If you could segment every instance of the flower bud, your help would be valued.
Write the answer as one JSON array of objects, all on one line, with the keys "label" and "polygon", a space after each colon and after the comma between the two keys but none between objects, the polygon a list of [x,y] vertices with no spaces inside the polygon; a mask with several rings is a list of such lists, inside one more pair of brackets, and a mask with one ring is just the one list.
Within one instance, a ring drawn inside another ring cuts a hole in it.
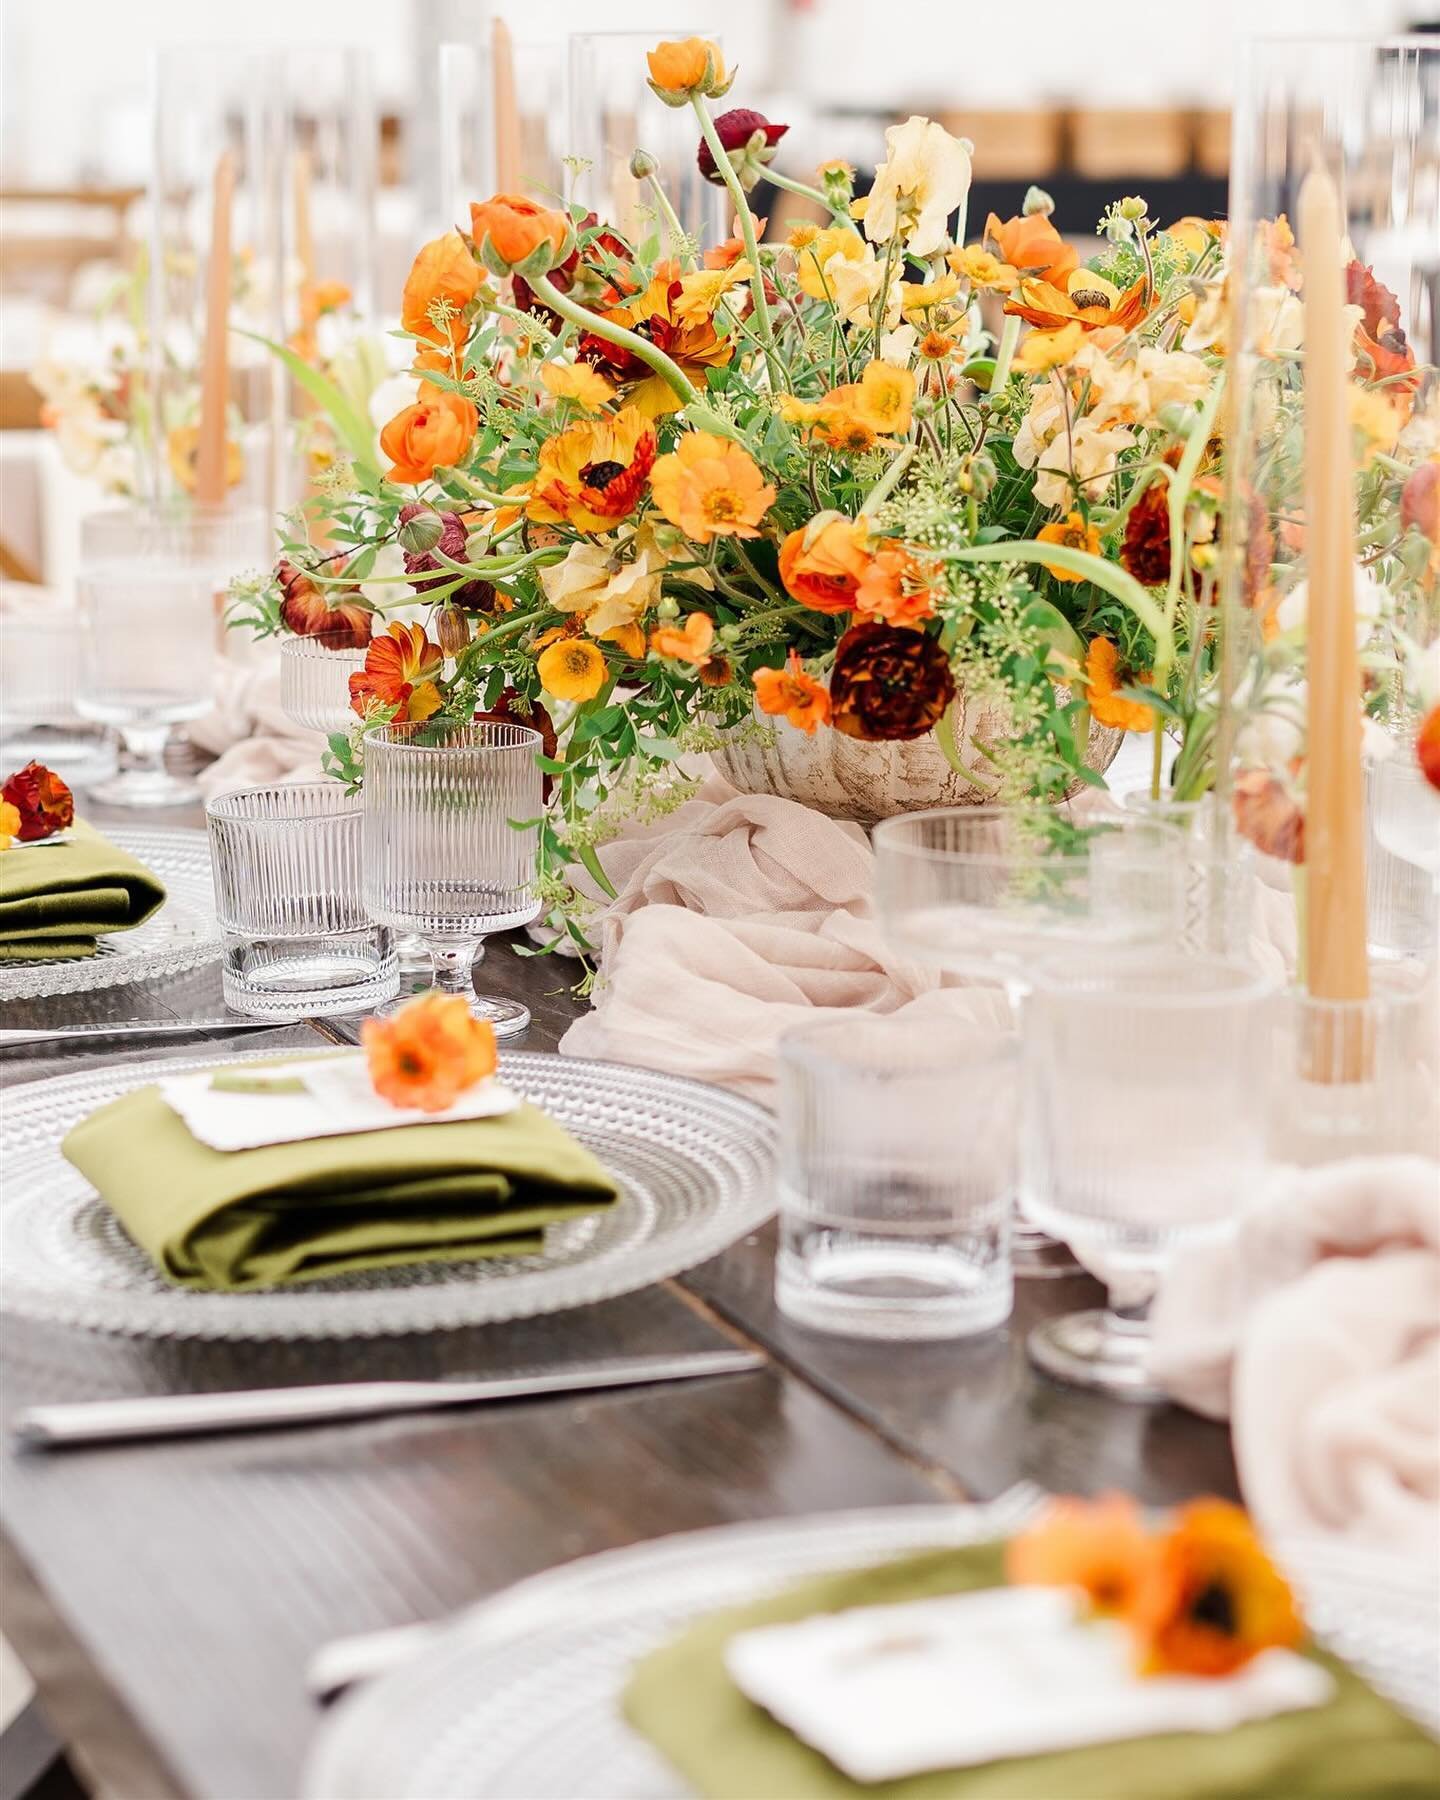
[{"label": "flower bud", "polygon": [[443,654],[450,658],[458,656],[470,643],[470,625],[465,613],[456,606],[448,604],[441,608],[433,622],[434,638]]},{"label": "flower bud", "polygon": [[397,534],[398,542],[403,550],[417,556],[425,555],[439,544],[445,530],[445,523],[433,509],[412,503],[401,509]]},{"label": "flower bud", "polygon": [[1148,209],[1146,200],[1138,196],[1127,196],[1120,201],[1118,209],[1121,217],[1133,222],[1137,222],[1145,217]]},{"label": "flower bud", "polygon": [[658,602],[655,609],[656,615],[660,618],[666,620],[673,620],[679,616],[680,610],[678,602],[671,596],[665,595]]},{"label": "flower bud", "polygon": [[655,174],[659,166],[657,159],[644,149],[637,148],[630,157],[629,170],[631,176],[637,180],[643,180]]},{"label": "flower bud", "polygon": [[1038,214],[1048,217],[1053,214],[1055,203],[1052,197],[1040,187],[1032,184],[1027,190],[1021,209],[1022,215],[1028,217]]},{"label": "flower bud", "polygon": [[1132,223],[1117,212],[1112,212],[1105,222],[1105,235],[1111,243],[1118,244],[1130,242],[1134,236],[1134,227]]},{"label": "flower bud", "polygon": [[985,500],[994,489],[998,476],[996,466],[990,457],[983,452],[966,458],[962,464],[959,479],[961,490],[979,501]]}]

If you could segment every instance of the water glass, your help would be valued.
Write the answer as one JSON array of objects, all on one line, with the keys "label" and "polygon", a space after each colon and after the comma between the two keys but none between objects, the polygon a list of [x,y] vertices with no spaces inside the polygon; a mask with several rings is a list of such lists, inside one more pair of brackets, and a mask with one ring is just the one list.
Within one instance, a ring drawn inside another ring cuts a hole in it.
[{"label": "water glass", "polygon": [[1284,996],[1280,1028],[1273,1043],[1274,1155],[1302,1166],[1316,1166],[1354,1156],[1404,1152],[1440,1156],[1440,1051],[1437,1047],[1435,968],[1414,963],[1377,962],[1370,965],[1368,997],[1357,1000],[1326,1000],[1297,989]]},{"label": "water glass", "polygon": [[776,1303],[788,1318],[823,1331],[890,1340],[952,1338],[983,1332],[1004,1323],[1014,1303],[1009,1244],[1015,1172],[1016,1049],[942,1019],[918,1023],[847,1011],[786,1035],[780,1045],[780,1243],[776,1269]]},{"label": "water glass", "polygon": [[[1403,748],[1381,762],[1370,762],[1365,770],[1367,943],[1370,956],[1382,960],[1429,959],[1436,955],[1437,904],[1440,900],[1440,884],[1424,863],[1425,856],[1440,857],[1440,793],[1417,794],[1411,783],[1412,772],[1402,766],[1407,752]],[[1423,815],[1415,818],[1414,801],[1418,798],[1429,806],[1428,839]],[[1423,779],[1415,769],[1414,780]]]},{"label": "water glass", "polygon": [[115,768],[114,736],[106,727],[80,722],[77,711],[81,634],[77,613],[48,606],[0,611],[0,776],[36,760],[60,775],[72,789],[82,789],[113,775]]},{"label": "water glass", "polygon": [[326,734],[347,733],[357,720],[350,703],[349,677],[364,668],[366,649],[329,646],[322,637],[287,637],[280,646],[280,696],[282,709],[291,720],[305,728]]},{"label": "water glass", "polygon": [[1440,794],[1429,783],[1417,763],[1413,745],[1401,745],[1396,752],[1375,767],[1370,790],[1374,812],[1374,832],[1381,845],[1393,855],[1425,872],[1440,887]]},{"label": "water glass", "polygon": [[504,1035],[523,1030],[531,1014],[520,1002],[476,996],[472,975],[486,935],[525,925],[538,916],[540,904],[536,887],[537,822],[542,811],[541,735],[531,728],[498,720],[456,726],[388,725],[369,731],[364,738],[364,897],[371,916],[395,930],[418,932],[430,949],[438,989],[464,997],[472,1011]]},{"label": "water glass", "polygon": [[1126,794],[1123,806],[1138,817],[1177,830],[1182,843],[1176,848],[1179,900],[1174,947],[1185,954],[1243,957],[1254,926],[1257,907],[1256,858],[1250,845],[1239,837],[1227,812],[1218,812],[1214,796],[1180,802],[1166,793],[1155,798],[1147,792]]},{"label": "water glass", "polygon": [[1239,960],[1134,954],[1058,961],[1036,968],[1026,1002],[1023,1035],[1024,1204],[1028,1214],[1104,1267],[1110,1290],[1107,1308],[1053,1318],[1032,1331],[1028,1348],[1037,1366],[1061,1380],[1133,1400],[1159,1399],[1147,1371],[1149,1303],[1168,1259],[1186,1244],[1226,1230],[1262,1176],[1267,1144],[1273,991],[1267,980]]},{"label": "water glass", "polygon": [[226,1004],[238,1012],[277,1019],[367,1013],[398,994],[399,974],[389,927],[371,921],[363,904],[361,870],[364,817],[362,802],[334,781],[242,789],[214,798],[206,808],[217,912],[224,936],[223,985]]}]

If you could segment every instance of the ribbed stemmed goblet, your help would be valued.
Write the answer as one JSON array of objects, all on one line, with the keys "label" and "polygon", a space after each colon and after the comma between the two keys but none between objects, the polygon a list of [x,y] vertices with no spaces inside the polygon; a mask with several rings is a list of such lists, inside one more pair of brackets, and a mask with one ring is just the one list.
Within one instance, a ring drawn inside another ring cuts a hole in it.
[{"label": "ribbed stemmed goblet", "polygon": [[430,950],[438,989],[459,995],[500,1034],[516,1033],[529,1023],[529,1009],[515,1001],[476,996],[472,974],[487,935],[529,923],[541,910],[536,887],[537,821],[542,810],[542,774],[536,762],[542,739],[534,729],[505,722],[477,722],[459,726],[388,725],[371,730],[364,738],[364,892],[367,909],[377,922],[421,935]]}]

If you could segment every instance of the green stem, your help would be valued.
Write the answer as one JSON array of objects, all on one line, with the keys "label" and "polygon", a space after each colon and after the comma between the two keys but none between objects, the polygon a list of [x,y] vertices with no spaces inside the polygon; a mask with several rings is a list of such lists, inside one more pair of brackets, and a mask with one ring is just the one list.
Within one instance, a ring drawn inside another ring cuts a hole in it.
[{"label": "green stem", "polygon": [[644,337],[582,308],[555,287],[548,275],[540,275],[530,281],[531,289],[558,313],[583,331],[591,333],[632,353],[663,378],[684,405],[691,405],[701,397],[675,362]]},{"label": "green stem", "polygon": [[1209,440],[1224,388],[1225,380],[1223,371],[1217,378],[1192,426],[1186,446],[1168,489],[1167,504],[1170,542],[1170,570],[1165,605],[1166,620],[1172,627],[1177,612],[1185,560],[1185,511],[1196,472]]},{"label": "green stem", "polygon": [[996,354],[995,364],[988,390],[989,395],[993,398],[1004,393],[1018,340],[1022,321],[1017,315],[1006,315]]},{"label": "green stem", "polygon": [[753,216],[744,189],[724,148],[703,97],[693,91],[690,98],[702,135],[730,194],[736,213],[751,269],[750,282],[753,299],[756,325],[763,347],[772,390],[777,393],[785,391],[781,368],[776,354],[773,326],[765,297],[764,280]]},{"label": "green stem", "polygon": [[858,517],[872,519],[903,477],[918,448],[917,444],[911,443],[905,446],[890,463],[884,474],[870,491],[862,504]]},{"label": "green stem", "polygon": [[849,225],[851,221],[847,210],[833,202],[820,190],[781,174],[772,168],[766,167],[764,180],[771,185],[816,202],[825,207],[835,222]]},{"label": "green stem", "polygon": [[657,175],[652,172],[647,178],[653,192],[658,210],[664,219],[670,234],[673,253],[687,272],[695,268],[695,261],[690,252],[690,241]]},{"label": "green stem", "polygon": [[738,538],[730,539],[730,545],[739,561],[764,594],[771,599],[779,600],[782,596],[777,588],[762,575]]},{"label": "green stem", "polygon": [[1060,566],[1106,590],[1128,607],[1150,633],[1157,646],[1156,665],[1168,668],[1173,658],[1173,632],[1160,606],[1128,572],[1098,556],[1066,546],[1027,539],[994,544],[972,545],[949,551],[927,550],[926,554],[940,560],[967,562],[1020,562]]},{"label": "green stem", "polygon": [[496,507],[514,503],[509,497],[489,490],[459,469],[452,466],[436,467],[434,472],[436,480],[447,480],[458,486],[469,496],[491,507]]}]

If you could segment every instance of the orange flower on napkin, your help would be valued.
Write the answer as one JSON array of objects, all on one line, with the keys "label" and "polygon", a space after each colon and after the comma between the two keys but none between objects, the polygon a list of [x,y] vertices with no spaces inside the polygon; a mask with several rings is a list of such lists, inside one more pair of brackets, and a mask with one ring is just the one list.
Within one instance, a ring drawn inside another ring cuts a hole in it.
[{"label": "orange flower on napkin", "polygon": [[1153,1553],[1150,1539],[1136,1503],[1126,1495],[1110,1492],[1093,1501],[1071,1498],[1055,1499],[1035,1525],[1011,1539],[1006,1550],[1006,1574],[1012,1584],[1082,1588],[1097,1613],[1124,1614],[1131,1610]]},{"label": "orange flower on napkin", "polygon": [[494,1073],[498,1062],[493,1026],[473,1016],[462,997],[431,990],[415,998],[389,1017],[364,1021],[360,1036],[375,1092],[396,1106],[437,1113],[449,1109],[461,1094]]}]

